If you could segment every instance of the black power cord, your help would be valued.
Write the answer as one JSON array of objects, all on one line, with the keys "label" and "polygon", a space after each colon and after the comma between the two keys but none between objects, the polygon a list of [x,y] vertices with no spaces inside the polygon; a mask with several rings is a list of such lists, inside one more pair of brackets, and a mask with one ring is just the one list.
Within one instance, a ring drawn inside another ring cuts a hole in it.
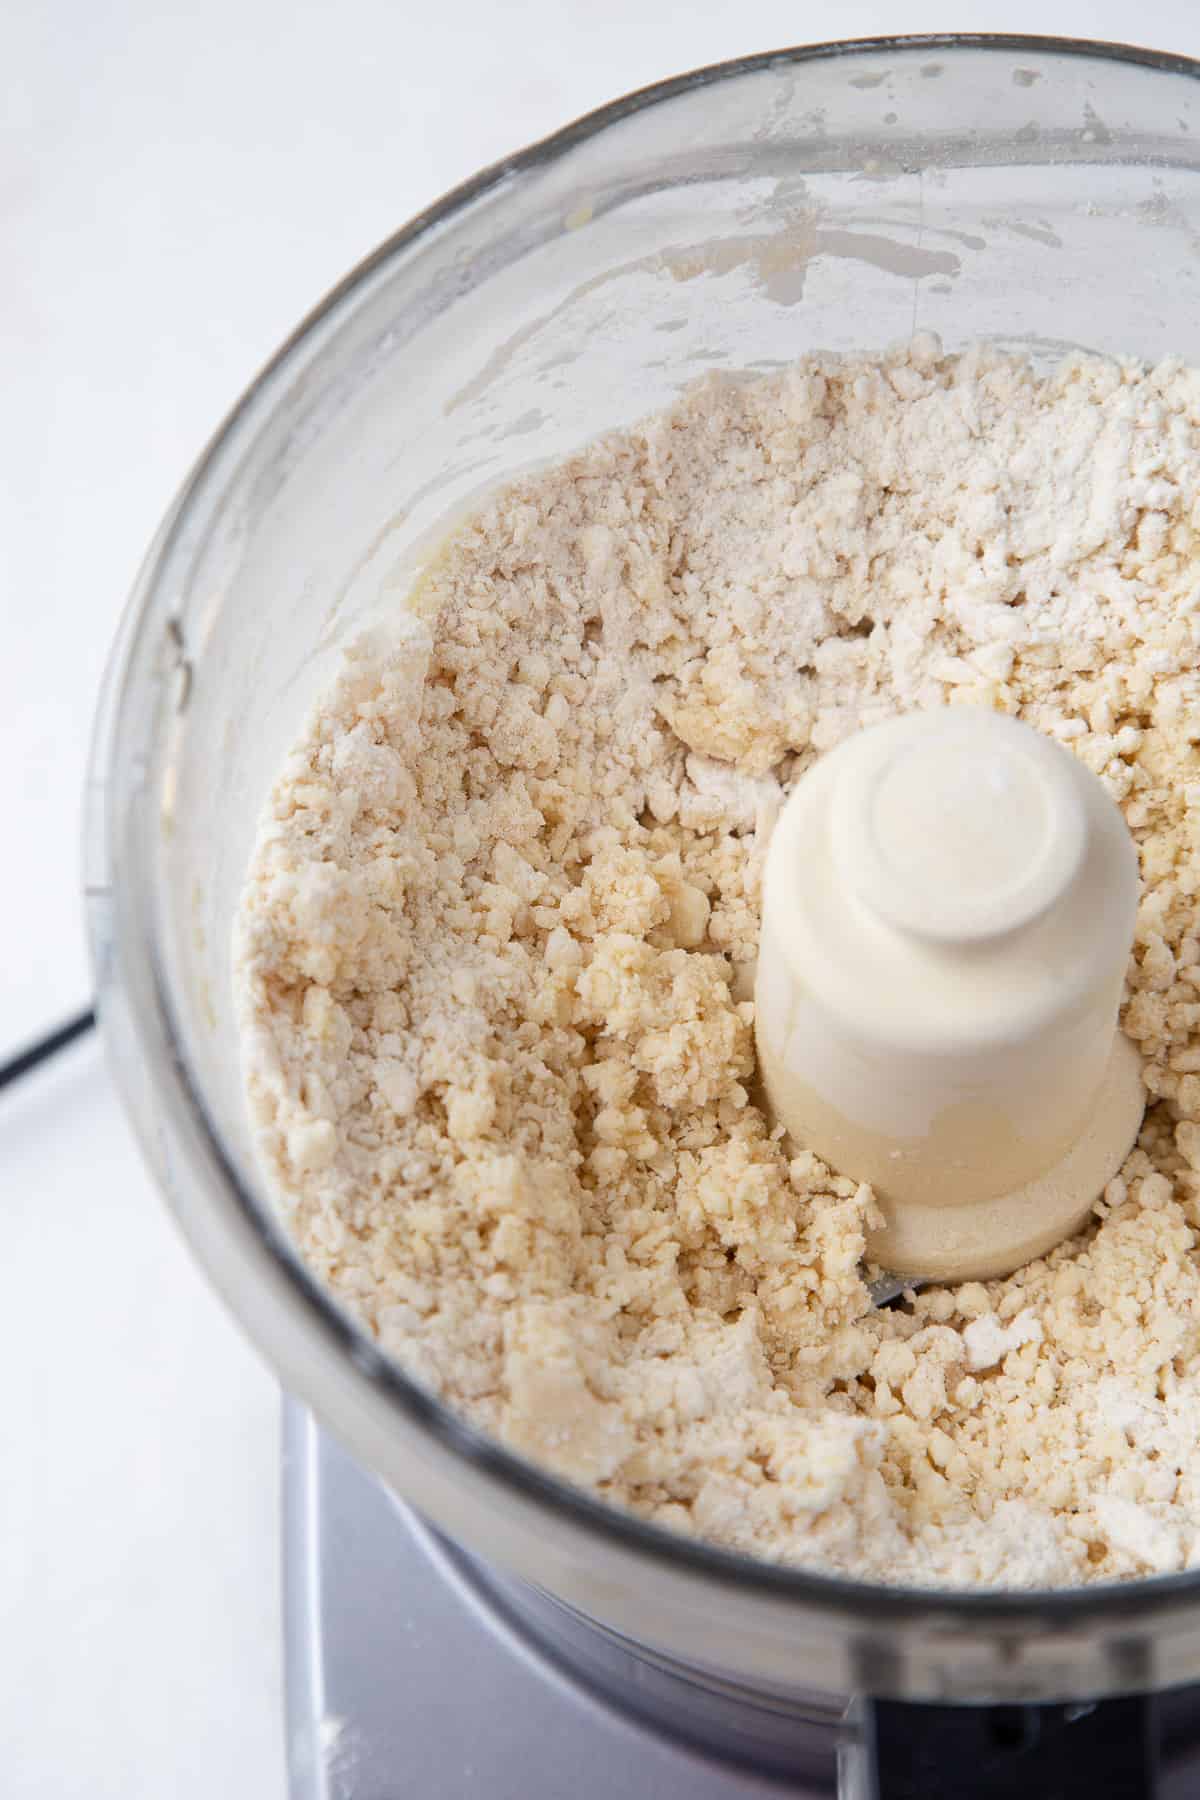
[{"label": "black power cord", "polygon": [[97,1021],[95,1007],[89,1007],[13,1056],[0,1065],[0,1090],[4,1089],[93,1029]]}]

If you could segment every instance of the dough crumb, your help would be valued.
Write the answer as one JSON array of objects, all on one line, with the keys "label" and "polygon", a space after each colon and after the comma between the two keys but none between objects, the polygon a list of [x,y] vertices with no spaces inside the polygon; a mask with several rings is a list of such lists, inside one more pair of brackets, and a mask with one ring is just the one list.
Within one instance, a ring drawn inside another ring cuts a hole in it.
[{"label": "dough crumb", "polygon": [[[813,356],[769,379],[702,381],[670,411],[505,488],[458,528],[421,581],[421,621],[404,616],[358,640],[280,775],[264,817],[240,912],[237,951],[247,1089],[261,1152],[307,1261],[408,1373],[512,1448],[650,1520],[758,1556],[889,1582],[1024,1586],[1141,1576],[1200,1565],[1200,554],[1200,374],[1078,355],[1047,371],[984,346],[951,357],[928,339],[880,357]],[[874,1197],[774,1129],[755,1098],[752,989],[763,856],[780,804],[814,759],[848,734],[898,712],[945,705],[982,706],[1020,717],[1070,747],[1120,804],[1139,850],[1143,887],[1122,1023],[1142,1053],[1150,1105],[1139,1142],[1080,1236],[1007,1280],[924,1291],[898,1309],[871,1312],[860,1264]]]}]

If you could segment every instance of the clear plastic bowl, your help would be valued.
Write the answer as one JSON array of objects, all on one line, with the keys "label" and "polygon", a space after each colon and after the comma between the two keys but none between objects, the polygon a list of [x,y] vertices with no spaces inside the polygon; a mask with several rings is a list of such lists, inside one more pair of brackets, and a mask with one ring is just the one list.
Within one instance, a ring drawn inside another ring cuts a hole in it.
[{"label": "clear plastic bowl", "polygon": [[423,214],[360,266],[303,324],[238,405],[192,474],[154,543],[115,647],[97,727],[87,818],[88,911],[102,1014],[118,1080],[146,1150],[198,1258],[282,1378],[370,1469],[471,1550],[626,1637],[771,1692],[864,1690],[906,1697],[1073,1699],[1200,1677],[1200,1576],[1039,1595],[885,1589],[757,1563],[649,1527],[565,1486],[474,1432],[397,1370],[305,1272],[277,1223],[255,1159],[242,1096],[230,979],[230,927],[260,807],[279,763],[350,634],[400,602],[424,540],[480,489],[665,403],[704,369],[774,369],[813,348],[869,350],[932,329],[953,349],[983,337],[1051,360],[1068,347],[1200,360],[1195,223],[1200,216],[1200,64],[1084,42],[960,37],[870,41],[791,50],[691,74],[617,102],[471,181]]}]

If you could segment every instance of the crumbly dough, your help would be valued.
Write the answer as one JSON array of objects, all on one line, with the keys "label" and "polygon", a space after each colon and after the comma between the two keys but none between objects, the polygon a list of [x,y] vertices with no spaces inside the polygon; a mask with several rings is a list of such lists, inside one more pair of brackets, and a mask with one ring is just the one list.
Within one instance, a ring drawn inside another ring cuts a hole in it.
[{"label": "crumbly dough", "polygon": [[[263,823],[238,925],[247,1086],[265,1160],[306,1258],[406,1370],[515,1450],[662,1525],[779,1561],[922,1584],[1056,1584],[1200,1567],[1200,957],[1195,908],[1200,879],[1200,373],[1077,357],[1048,372],[982,347],[954,358],[926,337],[880,359],[809,358],[769,380],[705,380],[672,410],[507,489],[450,537],[405,615],[358,642],[281,774]],[[870,1312],[860,1262],[873,1198],[774,1129],[755,1101],[751,990],[763,849],[784,794],[816,756],[859,727],[914,707],[997,707],[1067,743],[1119,801],[1139,848],[1144,886],[1123,1026],[1143,1051],[1151,1103],[1139,1144],[1080,1237],[1005,1281],[926,1290],[902,1309]]]}]

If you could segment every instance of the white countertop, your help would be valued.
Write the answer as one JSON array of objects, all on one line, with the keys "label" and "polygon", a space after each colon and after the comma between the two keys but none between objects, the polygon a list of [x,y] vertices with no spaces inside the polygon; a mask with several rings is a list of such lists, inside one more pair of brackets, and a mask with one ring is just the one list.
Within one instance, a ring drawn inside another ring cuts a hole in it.
[{"label": "white countertop", "polygon": [[[326,286],[405,218],[474,169],[618,93],[680,69],[793,41],[915,30],[1011,30],[1124,39],[1200,54],[1200,27],[1187,0],[995,0],[807,0],[661,0],[537,0],[416,7],[375,0],[212,0],[198,8],[131,0],[13,0],[0,23],[0,218],[6,255],[0,294],[0,591],[7,627],[0,673],[0,780],[9,849],[0,903],[0,1057],[83,1003],[89,993],[78,896],[78,810],[90,718],[107,645],[143,548],[190,460],[255,369]],[[0,1340],[9,1374],[0,1505],[0,1789],[14,1800],[282,1800],[275,1385],[190,1266],[137,1155],[93,1041],[0,1098],[0,1193],[6,1230]]]}]

